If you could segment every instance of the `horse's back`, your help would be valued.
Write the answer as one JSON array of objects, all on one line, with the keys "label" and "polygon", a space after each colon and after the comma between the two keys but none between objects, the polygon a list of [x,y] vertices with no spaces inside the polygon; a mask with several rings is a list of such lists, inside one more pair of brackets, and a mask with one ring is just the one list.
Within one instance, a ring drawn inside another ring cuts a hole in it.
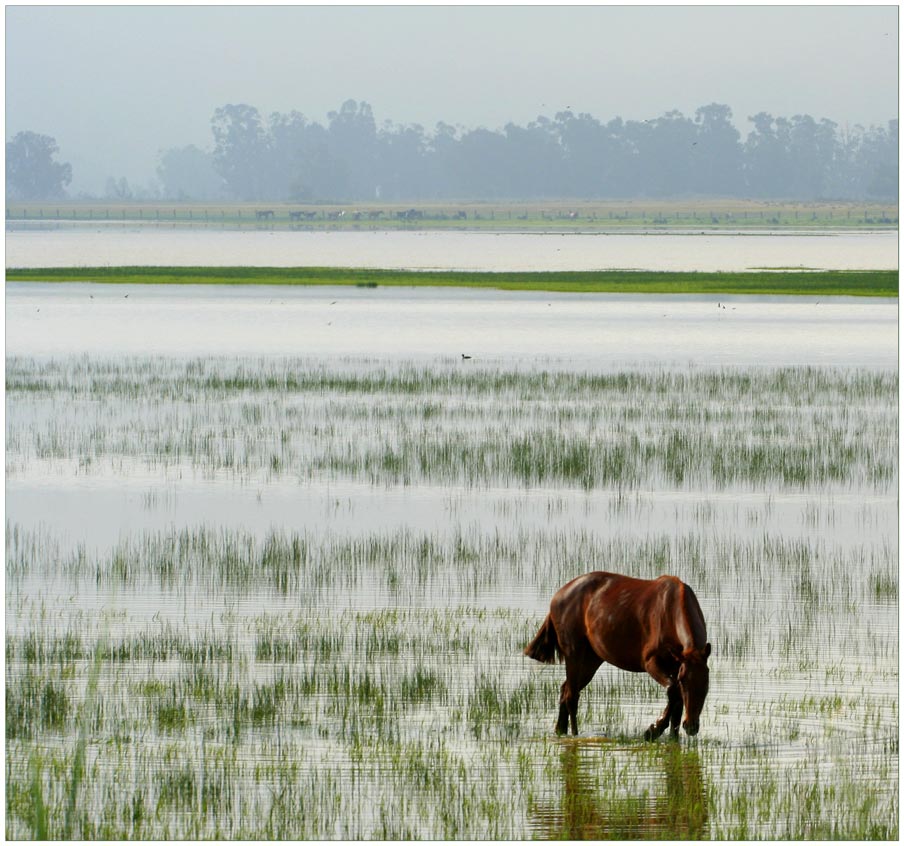
[{"label": "horse's back", "polygon": [[[674,639],[675,614],[683,591],[692,592],[675,576],[661,576],[655,579],[643,579],[602,571],[595,571],[576,578],[564,585],[552,598],[550,612],[564,654],[590,647],[601,659],[626,670],[642,671],[644,650],[664,639]],[[699,630],[695,613],[693,628]],[[693,604],[700,611],[694,597]]]},{"label": "horse's back", "polygon": [[594,643],[592,619],[597,615],[590,608],[614,607],[618,597],[626,591],[637,590],[646,582],[638,579],[604,571],[594,571],[575,578],[561,587],[552,598],[550,605],[550,617],[554,624],[563,653],[568,655],[589,647],[606,660]]},{"label": "horse's back", "polygon": [[555,617],[571,613],[579,609],[582,613],[591,601],[605,601],[607,597],[628,594],[639,597],[649,592],[650,588],[664,579],[673,579],[674,577],[665,576],[655,580],[646,580],[604,571],[593,571],[573,579],[561,587],[552,598],[550,608]]},{"label": "horse's back", "polygon": [[588,645],[585,618],[586,607],[591,598],[604,588],[611,578],[619,578],[614,574],[598,571],[584,574],[568,582],[557,591],[551,599],[549,616],[554,625],[563,654],[568,656]]}]

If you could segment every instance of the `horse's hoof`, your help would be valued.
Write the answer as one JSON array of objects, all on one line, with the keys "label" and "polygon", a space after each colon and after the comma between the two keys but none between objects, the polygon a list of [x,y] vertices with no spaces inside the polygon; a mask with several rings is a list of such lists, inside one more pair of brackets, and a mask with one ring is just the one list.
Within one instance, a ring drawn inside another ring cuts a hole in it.
[{"label": "horse's hoof", "polygon": [[644,733],[644,741],[651,741],[655,740],[658,736],[655,725],[651,725]]}]

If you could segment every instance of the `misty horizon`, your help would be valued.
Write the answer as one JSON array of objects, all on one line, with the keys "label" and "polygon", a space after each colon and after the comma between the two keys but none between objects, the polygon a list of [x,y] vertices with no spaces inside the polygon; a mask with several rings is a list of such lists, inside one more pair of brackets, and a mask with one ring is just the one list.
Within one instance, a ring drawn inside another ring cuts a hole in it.
[{"label": "misty horizon", "polygon": [[[74,165],[72,186],[68,192],[71,198],[93,199],[109,195],[110,180],[129,184],[131,191],[141,195],[150,195],[160,191],[159,169],[168,154],[190,147],[196,147],[211,156],[215,148],[215,140],[211,130],[206,143],[200,145],[190,142],[160,149],[149,171],[130,176],[126,173],[108,173],[95,184],[87,185]],[[403,124],[375,115],[377,129],[384,134],[414,128],[421,130],[428,139],[443,127],[453,127],[458,138],[464,137],[469,133],[484,131],[503,136],[507,127],[523,128],[512,123],[497,128],[471,127],[440,120],[434,128],[428,128],[419,123]],[[624,120],[621,115],[601,116],[582,113],[578,115],[567,109],[554,115],[539,115],[529,126],[546,121],[551,123],[564,115],[580,118],[589,118],[604,124],[614,122],[655,125],[659,122],[671,119],[690,119],[692,115],[686,115],[675,109],[664,114],[638,120]],[[338,103],[336,109],[330,111],[322,122],[298,109],[291,109],[286,116],[277,113],[261,116],[264,121],[294,115],[304,117],[310,125],[329,125],[331,120],[343,107]],[[830,117],[805,114],[793,117],[813,118],[817,122],[828,121],[837,125],[841,132],[848,133],[854,129],[849,122],[834,120]],[[752,133],[755,115],[741,122],[731,113],[728,121],[741,132],[741,140],[745,139],[744,126]],[[882,125],[859,128],[883,132],[898,119],[892,117]],[[71,163],[61,146],[57,161]],[[771,115],[778,120],[789,121],[791,116]],[[367,100],[359,100],[363,106],[368,106]],[[350,98],[345,103],[359,102]],[[253,108],[253,104],[242,104]]]},{"label": "misty horizon", "polygon": [[519,126],[566,111],[591,115],[599,120],[654,121],[674,111],[690,116],[702,105],[721,102],[731,107],[733,125],[745,136],[753,116],[761,112],[788,119],[800,114],[833,121],[841,127],[884,127],[898,116],[897,73],[898,14],[895,6],[835,7],[475,6],[61,7],[15,6],[6,9],[7,63],[6,138],[24,130],[52,136],[59,146],[58,160],[72,164],[70,195],[100,194],[109,178],[126,178],[136,189],[151,184],[162,152],[187,145],[212,150],[211,117],[224,104],[248,103],[265,116],[299,110],[309,121],[323,122],[349,98],[371,104],[378,125],[421,126],[430,132],[440,121],[466,131],[484,128],[496,133],[509,123]]}]

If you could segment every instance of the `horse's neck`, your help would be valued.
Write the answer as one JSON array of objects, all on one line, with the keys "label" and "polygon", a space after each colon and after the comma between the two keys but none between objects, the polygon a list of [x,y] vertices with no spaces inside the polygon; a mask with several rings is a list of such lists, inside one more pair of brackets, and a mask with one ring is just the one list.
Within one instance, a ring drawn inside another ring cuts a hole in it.
[{"label": "horse's neck", "polygon": [[681,581],[675,596],[676,606],[675,618],[677,634],[684,650],[702,648],[706,640],[706,633],[701,610],[692,590]]}]

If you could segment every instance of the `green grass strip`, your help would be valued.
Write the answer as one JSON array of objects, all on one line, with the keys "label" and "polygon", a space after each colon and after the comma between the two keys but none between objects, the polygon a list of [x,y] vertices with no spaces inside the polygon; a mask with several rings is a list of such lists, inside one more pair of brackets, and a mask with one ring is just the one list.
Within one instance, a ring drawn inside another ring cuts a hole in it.
[{"label": "green grass strip", "polygon": [[307,285],[466,287],[529,291],[599,293],[714,294],[854,296],[898,297],[898,270],[835,271],[671,272],[624,271],[505,272],[409,271],[381,269],[335,268],[209,267],[145,267],[11,268],[6,271],[6,281],[21,281],[174,284]]}]

